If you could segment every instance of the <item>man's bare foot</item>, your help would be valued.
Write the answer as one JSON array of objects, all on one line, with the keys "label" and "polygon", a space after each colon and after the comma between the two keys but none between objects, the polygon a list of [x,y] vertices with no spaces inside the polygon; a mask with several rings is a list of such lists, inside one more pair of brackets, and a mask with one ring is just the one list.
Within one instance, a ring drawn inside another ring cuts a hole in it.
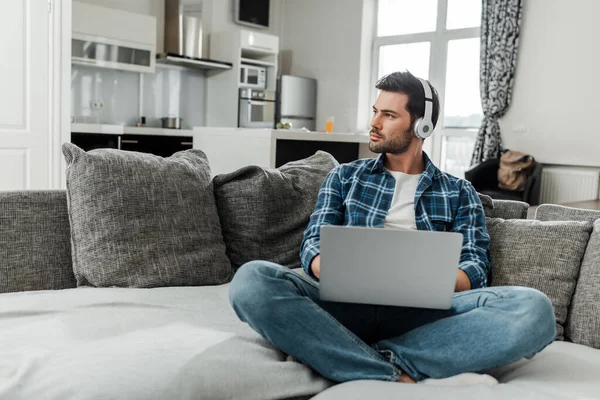
[{"label": "man's bare foot", "polygon": [[417,382],[405,373],[403,372],[402,372],[400,377],[397,380],[397,382],[407,383],[411,383],[413,384]]}]

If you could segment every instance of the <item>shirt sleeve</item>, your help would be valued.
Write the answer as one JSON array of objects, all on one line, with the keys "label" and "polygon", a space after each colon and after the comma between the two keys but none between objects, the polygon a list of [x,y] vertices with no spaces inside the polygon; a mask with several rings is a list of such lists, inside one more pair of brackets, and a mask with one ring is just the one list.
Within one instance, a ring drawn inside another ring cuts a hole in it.
[{"label": "shirt sleeve", "polygon": [[341,190],[341,183],[338,166],[327,175],[319,191],[315,208],[310,218],[309,223],[304,232],[303,238],[300,249],[300,253],[301,263],[304,270],[308,275],[316,279],[311,270],[310,266],[313,258],[320,253],[320,227],[323,225],[342,225],[344,218],[344,208]]},{"label": "shirt sleeve", "polygon": [[463,244],[460,259],[459,268],[467,274],[471,283],[471,289],[483,288],[487,286],[488,276],[490,270],[489,253],[490,236],[487,229],[485,216],[482,204],[476,191],[470,183],[465,181],[460,193],[460,206],[454,222],[453,232],[458,232],[463,234]]}]

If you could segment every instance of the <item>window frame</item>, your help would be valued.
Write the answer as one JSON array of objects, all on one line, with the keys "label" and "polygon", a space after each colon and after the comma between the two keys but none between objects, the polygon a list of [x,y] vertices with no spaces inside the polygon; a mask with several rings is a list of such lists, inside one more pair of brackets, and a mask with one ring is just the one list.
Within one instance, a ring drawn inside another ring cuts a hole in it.
[{"label": "window frame", "polygon": [[[374,105],[377,95],[377,91],[374,87],[379,75],[379,56],[381,47],[391,45],[430,42],[429,79],[438,92],[440,101],[440,111],[435,134],[424,143],[424,150],[429,153],[434,163],[444,169],[446,160],[442,160],[443,145],[447,137],[468,137],[475,138],[479,128],[443,128],[444,114],[446,76],[448,49],[448,42],[452,40],[480,38],[480,27],[474,27],[446,30],[448,0],[437,0],[437,8],[436,31],[380,37],[377,36],[377,28],[379,8],[379,0],[376,0],[373,29],[373,39],[371,77],[371,101]],[[369,112],[369,121],[372,116]]]}]

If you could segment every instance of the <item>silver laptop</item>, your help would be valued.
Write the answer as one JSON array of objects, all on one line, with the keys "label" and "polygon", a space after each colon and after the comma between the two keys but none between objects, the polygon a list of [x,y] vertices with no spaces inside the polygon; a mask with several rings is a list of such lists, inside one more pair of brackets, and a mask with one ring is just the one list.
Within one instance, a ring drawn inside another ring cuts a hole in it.
[{"label": "silver laptop", "polygon": [[449,309],[452,303],[463,238],[463,234],[457,233],[422,231],[410,231],[376,228],[337,226],[326,225],[321,227],[320,246],[321,261],[320,280],[320,300],[329,301],[440,309]]}]

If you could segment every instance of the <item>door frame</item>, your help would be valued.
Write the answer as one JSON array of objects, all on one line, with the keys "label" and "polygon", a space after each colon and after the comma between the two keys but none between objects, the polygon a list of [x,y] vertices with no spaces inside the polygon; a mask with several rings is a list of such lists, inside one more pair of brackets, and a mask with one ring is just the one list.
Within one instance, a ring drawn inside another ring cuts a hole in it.
[{"label": "door frame", "polygon": [[49,121],[50,143],[49,150],[50,189],[66,189],[65,170],[66,166],[61,149],[62,143],[71,141],[71,93],[70,86],[71,68],[72,0],[48,0],[51,11],[49,25],[48,43],[49,47],[49,94],[50,100]]}]

